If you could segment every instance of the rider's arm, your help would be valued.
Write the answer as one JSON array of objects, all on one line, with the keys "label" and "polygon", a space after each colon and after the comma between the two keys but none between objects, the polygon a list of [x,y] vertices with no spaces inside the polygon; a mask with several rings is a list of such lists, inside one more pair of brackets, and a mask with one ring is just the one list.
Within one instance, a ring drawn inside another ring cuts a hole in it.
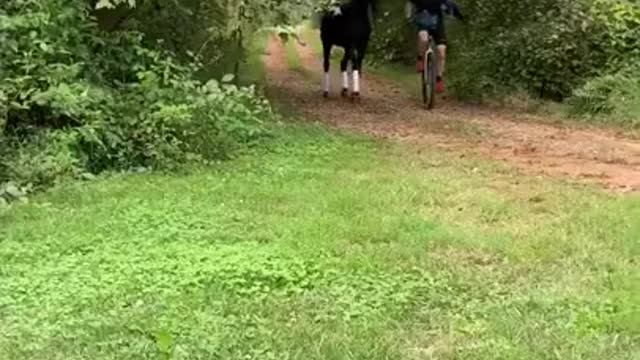
[{"label": "rider's arm", "polygon": [[464,17],[460,11],[459,6],[452,0],[445,0],[444,3],[447,13],[449,14],[453,13],[454,16],[460,20],[464,21]]}]

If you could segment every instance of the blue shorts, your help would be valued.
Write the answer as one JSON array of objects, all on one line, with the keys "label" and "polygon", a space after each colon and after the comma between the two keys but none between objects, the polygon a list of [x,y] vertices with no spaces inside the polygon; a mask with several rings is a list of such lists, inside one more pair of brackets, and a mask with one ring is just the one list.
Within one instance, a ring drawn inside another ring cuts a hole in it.
[{"label": "blue shorts", "polygon": [[423,11],[415,15],[414,22],[418,31],[426,31],[432,36],[434,40],[437,45],[446,45],[447,42],[446,37],[446,33],[443,19],[438,15],[434,15],[429,13],[425,11]]}]

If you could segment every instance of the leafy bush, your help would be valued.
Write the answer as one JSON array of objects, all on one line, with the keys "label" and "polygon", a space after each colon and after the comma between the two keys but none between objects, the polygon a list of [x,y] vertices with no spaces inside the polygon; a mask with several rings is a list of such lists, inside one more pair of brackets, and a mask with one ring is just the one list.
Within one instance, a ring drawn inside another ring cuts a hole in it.
[{"label": "leafy bush", "polygon": [[640,68],[636,63],[611,74],[607,74],[588,80],[586,84],[575,91],[574,95],[569,101],[572,111],[576,114],[583,116],[607,115],[607,120],[616,122],[634,127],[640,126]]},{"label": "leafy bush", "polygon": [[[498,3],[491,1],[462,1],[469,18],[467,26],[458,26],[451,35],[453,41],[463,40],[452,57],[451,72],[457,75],[475,77],[481,73],[499,85],[514,89],[525,89],[534,95],[559,99],[568,96],[587,79],[596,76],[609,68],[612,63],[620,60],[627,61],[637,52],[640,30],[636,24],[640,23],[640,11],[631,3],[616,3],[609,0],[583,1],[556,0],[524,1],[509,0]],[[474,86],[473,81],[466,81],[465,86]],[[635,36],[635,46],[630,39]],[[471,67],[474,71],[463,71]]]},{"label": "leafy bush", "polygon": [[[5,94],[0,89],[0,159],[6,158],[8,150],[8,141],[2,130],[5,126],[7,118],[7,99]],[[0,160],[0,179],[5,178],[7,169]]]},{"label": "leafy bush", "polygon": [[[625,0],[506,0],[497,2],[493,0],[457,0],[467,18],[465,24],[448,19],[449,53],[447,71],[452,89],[457,96],[469,100],[474,100],[514,93],[526,92],[534,96],[559,100],[570,97],[590,79],[606,78],[608,73],[618,77],[629,73],[621,70],[625,65],[640,62],[640,5],[636,2]],[[382,13],[372,41],[373,58],[395,61],[414,61],[415,31],[404,24],[402,6],[396,1],[382,0]]]},{"label": "leafy bush", "polygon": [[16,147],[3,162],[7,168],[8,179],[24,180],[29,183],[38,184],[51,184],[60,178],[79,175],[81,168],[80,160],[74,150],[78,140],[77,134],[58,130],[40,132],[32,137],[29,141]]},{"label": "leafy bush", "polygon": [[[117,29],[138,31],[145,34],[144,43],[151,46],[159,45],[175,54],[180,60],[188,60],[192,54],[200,55],[205,62],[198,75],[203,78],[218,77],[232,72],[238,80],[242,80],[240,66],[247,60],[246,45],[257,31],[268,25],[299,21],[308,12],[310,5],[317,0],[298,0],[294,2],[287,0],[173,0],[140,1],[129,0],[101,0],[97,3],[100,9],[95,13],[103,29],[113,30]],[[135,7],[124,6],[131,3],[135,3]]]},{"label": "leafy bush", "polygon": [[190,161],[204,161],[228,157],[237,147],[265,134],[264,122],[273,117],[268,104],[255,95],[252,88],[242,88],[213,81],[203,83],[193,79],[200,66],[196,60],[181,62],[167,51],[154,49],[145,44],[143,34],[133,31],[107,33],[100,30],[90,15],[90,10],[84,1],[48,0],[10,0],[0,5],[0,106],[0,183],[14,179],[18,184],[49,185],[59,178],[99,172],[110,169],[123,170],[140,167],[170,169]]},{"label": "leafy bush", "polygon": [[404,4],[395,2],[382,1],[379,6],[378,16],[375,19],[373,36],[371,40],[370,50],[375,55],[369,57],[368,61],[373,63],[382,62],[402,62],[407,61],[411,62],[415,61],[415,29],[404,19]]}]

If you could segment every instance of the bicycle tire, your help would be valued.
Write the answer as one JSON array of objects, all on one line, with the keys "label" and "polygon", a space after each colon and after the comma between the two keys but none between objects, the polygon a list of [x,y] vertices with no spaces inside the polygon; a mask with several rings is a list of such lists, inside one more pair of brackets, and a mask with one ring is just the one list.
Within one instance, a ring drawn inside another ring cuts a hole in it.
[{"label": "bicycle tire", "polygon": [[[423,71],[420,73],[421,83],[422,96],[423,104],[425,107],[428,103],[428,85],[427,74],[426,68],[423,68]],[[426,66],[426,58],[425,58],[425,62],[422,66]],[[425,52],[425,57],[426,57],[427,54]]]},{"label": "bicycle tire", "polygon": [[432,51],[429,57],[429,60],[427,66],[430,72],[429,79],[430,84],[429,87],[431,90],[431,96],[429,96],[429,103],[428,107],[430,111],[436,104],[436,80],[437,74],[436,53]]},{"label": "bicycle tire", "polygon": [[430,110],[433,109],[435,102],[436,80],[436,74],[434,54],[433,50],[430,49],[425,52],[424,59],[424,70],[421,75],[422,81],[422,101],[425,107]]}]

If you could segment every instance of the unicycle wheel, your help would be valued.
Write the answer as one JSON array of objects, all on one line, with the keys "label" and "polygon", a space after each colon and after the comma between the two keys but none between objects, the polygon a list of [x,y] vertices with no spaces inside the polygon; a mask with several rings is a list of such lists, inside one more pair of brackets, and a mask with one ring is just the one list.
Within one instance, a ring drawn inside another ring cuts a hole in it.
[{"label": "unicycle wheel", "polygon": [[436,82],[435,59],[433,51],[426,51],[424,58],[424,70],[421,75],[423,104],[427,109],[433,109],[435,102],[435,90]]}]

